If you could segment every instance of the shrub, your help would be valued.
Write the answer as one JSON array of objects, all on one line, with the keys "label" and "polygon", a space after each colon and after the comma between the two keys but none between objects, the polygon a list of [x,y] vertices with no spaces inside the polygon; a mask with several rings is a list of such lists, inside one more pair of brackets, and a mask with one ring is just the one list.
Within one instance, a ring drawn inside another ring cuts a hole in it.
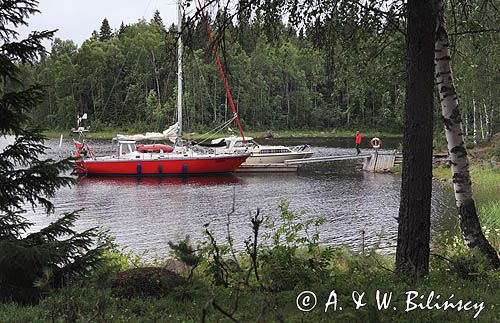
[{"label": "shrub", "polygon": [[112,283],[112,289],[114,294],[119,297],[130,298],[138,296],[155,296],[160,297],[166,295],[185,283],[185,279],[173,272],[164,268],[158,267],[142,267],[119,272],[116,276]]},{"label": "shrub", "polygon": [[318,244],[319,237],[318,230],[319,225],[324,223],[325,219],[321,217],[317,218],[303,219],[304,212],[297,213],[293,212],[289,209],[289,202],[282,200],[279,205],[280,214],[277,220],[267,219],[266,227],[270,230],[264,236],[269,245],[264,244],[261,248],[259,261],[261,265],[260,269],[262,273],[263,281],[267,288],[278,291],[285,290],[290,290],[294,288],[298,285],[306,286],[318,281],[328,275],[327,268],[332,255],[331,248],[320,248]]}]

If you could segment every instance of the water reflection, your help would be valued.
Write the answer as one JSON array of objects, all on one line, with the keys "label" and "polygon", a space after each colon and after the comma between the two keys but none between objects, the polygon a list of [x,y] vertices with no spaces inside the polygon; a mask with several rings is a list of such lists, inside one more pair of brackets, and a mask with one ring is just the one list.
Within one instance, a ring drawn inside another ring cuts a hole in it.
[{"label": "water reflection", "polygon": [[[58,213],[84,208],[76,225],[78,230],[99,226],[109,229],[118,244],[138,253],[149,250],[163,254],[167,252],[167,242],[181,239],[188,233],[195,241],[202,238],[205,223],[209,223],[218,241],[223,242],[227,234],[227,215],[231,211],[235,192],[235,212],[230,217],[230,227],[237,247],[243,248],[243,242],[251,233],[250,216],[259,208],[264,216],[278,216],[278,205],[281,199],[289,200],[292,211],[306,210],[306,217],[325,216],[326,222],[320,229],[320,238],[322,243],[338,245],[345,244],[358,249],[361,243],[361,229],[366,232],[365,241],[368,245],[385,244],[394,245],[396,240],[400,185],[400,176],[359,172],[360,163],[351,161],[345,161],[305,166],[298,173],[270,174],[238,174],[221,176],[167,177],[81,177],[73,187],[60,189],[52,200]],[[432,231],[456,229],[456,213],[453,202],[453,192],[449,183],[438,182],[434,187],[432,205]],[[305,142],[315,144],[312,148],[317,156],[353,154],[354,149],[346,142],[346,148],[330,147],[332,139]],[[51,147],[49,157],[56,158],[67,155],[72,148],[69,140],[63,141],[63,145],[59,148],[59,140],[48,140],[47,145]],[[28,211],[27,218],[36,224],[37,229],[54,220],[54,216],[47,217],[41,210]],[[108,146],[108,141],[94,141],[94,151],[105,151]]]},{"label": "water reflection", "polygon": [[237,184],[240,179],[233,174],[221,174],[217,175],[197,176],[131,176],[122,177],[104,176],[83,176],[77,178],[77,185],[107,185],[120,187],[124,186],[139,185],[190,185],[207,186],[214,185]]}]

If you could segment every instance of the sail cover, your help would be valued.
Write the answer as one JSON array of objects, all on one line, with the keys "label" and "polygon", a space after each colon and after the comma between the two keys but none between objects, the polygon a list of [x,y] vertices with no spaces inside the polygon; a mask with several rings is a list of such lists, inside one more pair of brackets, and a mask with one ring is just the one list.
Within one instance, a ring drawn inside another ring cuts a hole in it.
[{"label": "sail cover", "polygon": [[205,147],[226,147],[226,143],[225,139],[221,139],[216,142],[214,142],[215,140],[212,141],[212,143],[206,143],[202,142],[198,143],[194,141],[193,140],[193,144],[194,144]]},{"label": "sail cover", "polygon": [[178,123],[174,124],[165,130],[161,133],[157,132],[148,132],[144,134],[126,135],[118,134],[114,140],[122,140],[145,141],[152,141],[169,140],[175,143],[177,139],[178,130],[179,128]]}]

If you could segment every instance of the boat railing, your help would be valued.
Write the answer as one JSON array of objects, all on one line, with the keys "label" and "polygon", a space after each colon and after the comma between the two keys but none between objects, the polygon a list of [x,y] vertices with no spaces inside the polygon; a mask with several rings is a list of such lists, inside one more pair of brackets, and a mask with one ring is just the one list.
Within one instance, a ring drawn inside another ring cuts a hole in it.
[{"label": "boat railing", "polygon": [[292,148],[293,151],[298,152],[306,152],[311,151],[311,149],[309,145],[305,144],[301,145],[298,145]]}]

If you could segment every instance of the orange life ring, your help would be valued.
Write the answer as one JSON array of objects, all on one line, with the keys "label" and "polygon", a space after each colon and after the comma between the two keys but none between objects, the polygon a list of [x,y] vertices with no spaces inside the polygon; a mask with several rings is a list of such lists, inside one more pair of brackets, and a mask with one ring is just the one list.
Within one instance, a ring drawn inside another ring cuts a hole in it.
[{"label": "orange life ring", "polygon": [[377,149],[381,147],[382,145],[382,140],[376,137],[375,137],[370,140],[370,144],[372,148]]}]

